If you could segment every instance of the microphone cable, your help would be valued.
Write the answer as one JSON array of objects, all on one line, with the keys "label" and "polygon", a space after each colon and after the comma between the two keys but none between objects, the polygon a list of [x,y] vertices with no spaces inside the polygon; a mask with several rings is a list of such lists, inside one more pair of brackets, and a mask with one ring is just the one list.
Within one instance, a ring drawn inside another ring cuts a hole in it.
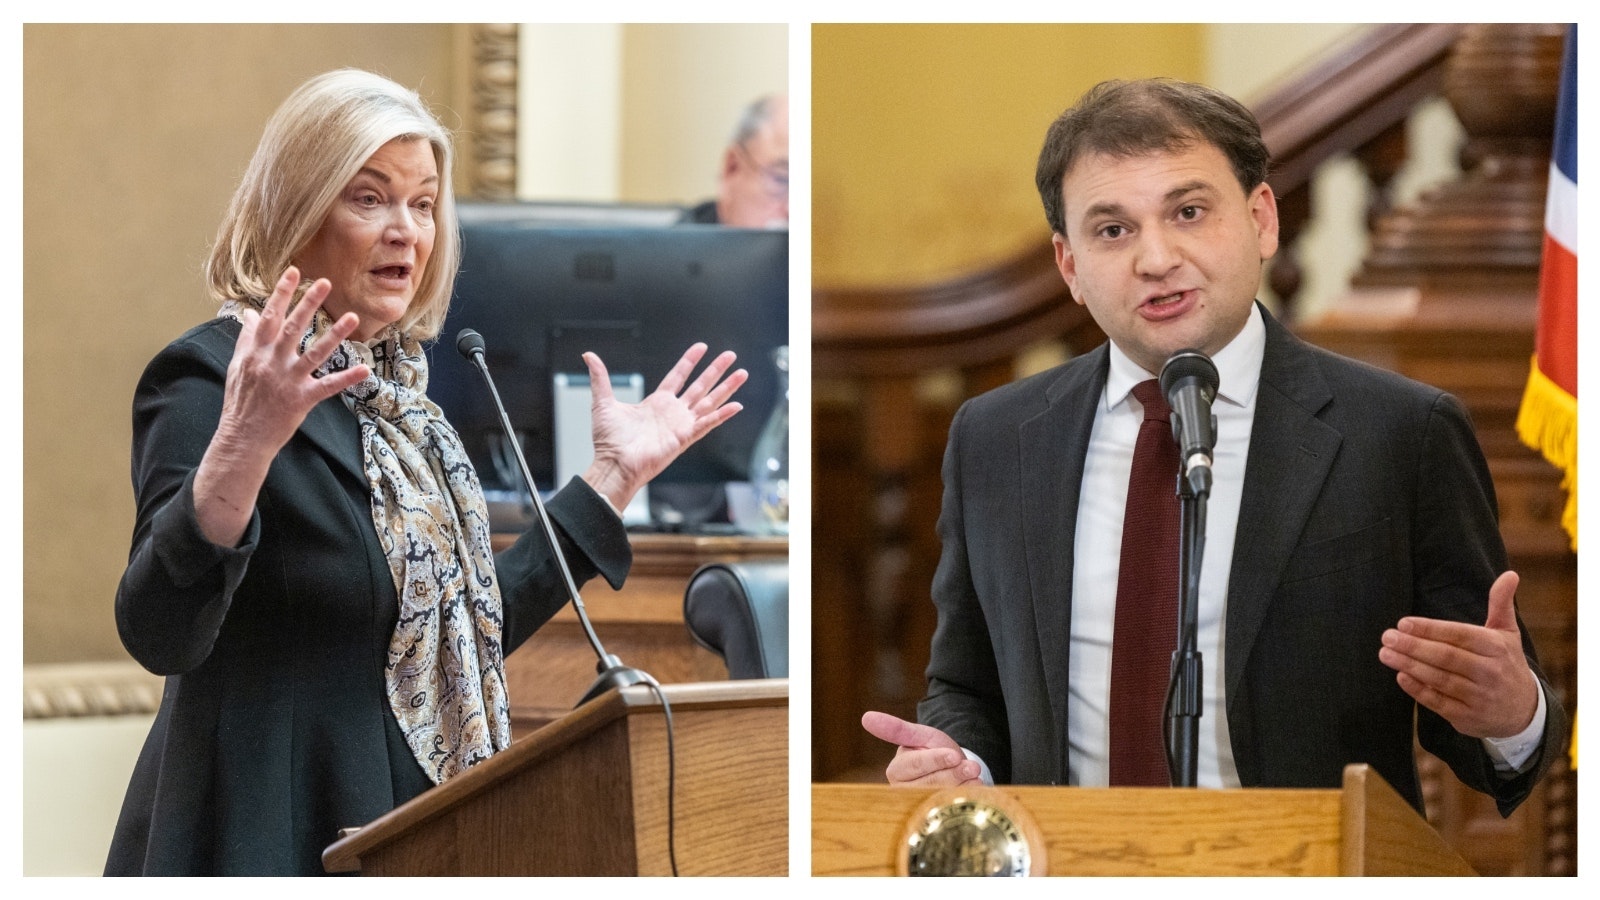
[{"label": "microphone cable", "polygon": [[660,684],[653,678],[648,676],[644,684],[652,690],[661,704],[664,719],[667,756],[667,837],[669,861],[672,877],[679,877],[676,855],[675,835],[675,749],[673,720],[670,705]]}]

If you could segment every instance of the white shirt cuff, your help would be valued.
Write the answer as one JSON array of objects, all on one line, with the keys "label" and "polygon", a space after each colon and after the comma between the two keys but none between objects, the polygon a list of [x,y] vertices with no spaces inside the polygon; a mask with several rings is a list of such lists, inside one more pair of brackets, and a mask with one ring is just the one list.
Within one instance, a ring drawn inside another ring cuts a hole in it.
[{"label": "white shirt cuff", "polygon": [[970,750],[962,747],[962,751],[968,759],[979,762],[981,768],[980,777],[983,783],[988,786],[994,786],[995,783],[991,771],[985,762]]},{"label": "white shirt cuff", "polygon": [[1540,745],[1547,717],[1546,701],[1542,685],[1537,685],[1537,707],[1531,723],[1518,735],[1502,738],[1487,737],[1482,739],[1485,748],[1499,773],[1510,776],[1521,772]]}]

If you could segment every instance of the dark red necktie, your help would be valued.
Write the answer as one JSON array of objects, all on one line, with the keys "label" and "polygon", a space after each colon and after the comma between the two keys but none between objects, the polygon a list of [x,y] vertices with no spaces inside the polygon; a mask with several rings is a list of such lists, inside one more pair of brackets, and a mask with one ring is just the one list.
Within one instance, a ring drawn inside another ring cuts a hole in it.
[{"label": "dark red necktie", "polygon": [[1178,575],[1179,505],[1176,493],[1178,450],[1170,429],[1170,409],[1154,378],[1134,386],[1132,393],[1145,409],[1137,440],[1128,490],[1119,569],[1110,690],[1110,784],[1131,786],[1170,785],[1163,735],[1164,705],[1176,635]]}]

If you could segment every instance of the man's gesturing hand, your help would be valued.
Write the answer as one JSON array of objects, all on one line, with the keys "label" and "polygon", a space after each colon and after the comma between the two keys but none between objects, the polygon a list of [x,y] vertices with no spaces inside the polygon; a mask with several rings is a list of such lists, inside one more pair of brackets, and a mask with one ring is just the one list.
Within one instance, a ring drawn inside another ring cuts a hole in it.
[{"label": "man's gesturing hand", "polygon": [[980,763],[968,758],[956,742],[940,730],[904,720],[882,712],[869,711],[863,715],[862,726],[874,736],[897,746],[896,755],[886,768],[886,778],[891,785],[907,785],[937,787],[982,784]]},{"label": "man's gesturing hand", "polygon": [[1419,703],[1444,717],[1459,733],[1474,737],[1513,737],[1529,725],[1537,709],[1539,687],[1524,654],[1515,615],[1514,599],[1519,580],[1515,572],[1507,571],[1490,588],[1487,618],[1484,625],[1406,616],[1383,634],[1379,660],[1397,672],[1397,684]]}]

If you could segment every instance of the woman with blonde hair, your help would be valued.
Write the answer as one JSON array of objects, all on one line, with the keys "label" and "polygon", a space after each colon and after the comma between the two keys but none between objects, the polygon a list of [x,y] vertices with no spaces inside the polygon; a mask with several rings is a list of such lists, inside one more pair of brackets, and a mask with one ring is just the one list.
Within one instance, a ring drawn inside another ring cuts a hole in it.
[{"label": "woman with blonde hair", "polygon": [[[320,874],[320,854],[342,828],[361,825],[506,747],[511,740],[503,661],[568,599],[543,535],[532,531],[495,556],[482,490],[458,437],[429,398],[423,342],[438,337],[460,259],[448,133],[414,92],[372,73],[342,69],[316,77],[295,91],[273,116],[230,205],[206,270],[219,313],[164,348],[144,371],[134,401],[133,479],[138,509],[130,559],[115,600],[123,644],[143,666],[168,677],[161,706],[130,783],[106,867],[109,874]],[[595,463],[546,504],[576,582],[599,576],[620,587],[632,558],[618,510],[683,450],[740,409],[730,398],[747,377],[724,352],[690,380],[706,349],[697,343],[639,405],[617,403],[601,360],[586,353],[593,388]]]}]

